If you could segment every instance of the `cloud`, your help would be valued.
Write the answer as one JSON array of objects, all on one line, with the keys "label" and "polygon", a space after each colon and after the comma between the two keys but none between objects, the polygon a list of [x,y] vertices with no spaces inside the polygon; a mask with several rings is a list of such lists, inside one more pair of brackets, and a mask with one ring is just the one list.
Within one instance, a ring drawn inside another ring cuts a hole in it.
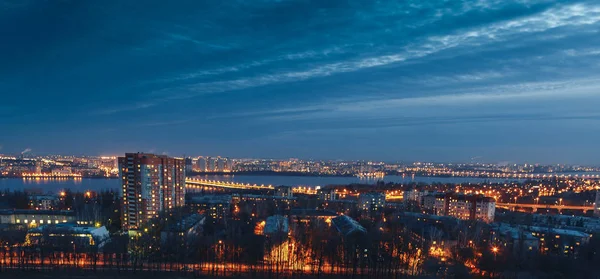
[{"label": "cloud", "polygon": [[215,44],[197,40],[190,36],[181,34],[172,33],[167,35],[171,40],[178,41],[190,42],[195,44],[196,45],[204,47],[209,47],[209,48],[225,50],[232,48],[230,47],[232,46]]},{"label": "cloud", "polygon": [[[269,111],[256,112],[254,116],[271,121],[290,121],[307,120],[346,119],[350,117],[358,117],[378,119],[411,115],[455,115],[463,113],[472,113],[472,109],[464,111],[464,108],[475,108],[485,105],[494,105],[496,110],[505,110],[504,115],[513,112],[505,108],[511,104],[536,103],[547,101],[578,99],[588,99],[592,97],[600,97],[600,79],[575,80],[551,82],[536,82],[495,86],[482,86],[470,89],[471,92],[426,96],[395,98],[367,99],[359,98],[352,100],[343,99],[327,101],[327,105],[315,104],[301,107],[285,108]],[[561,113],[560,109],[555,109],[553,113]]]},{"label": "cloud", "polygon": [[192,121],[192,119],[183,119],[181,120],[166,121],[162,121],[143,123],[138,126],[150,127],[159,126],[167,126],[180,124],[187,123]]},{"label": "cloud", "polygon": [[600,55],[600,49],[595,48],[597,49],[591,48],[593,49],[581,49],[583,50],[571,49],[565,50],[564,53],[569,56],[575,57],[588,56],[596,56]]},{"label": "cloud", "polygon": [[153,107],[157,105],[156,103],[144,102],[146,103],[137,103],[130,105],[114,107],[115,108],[102,109],[94,112],[91,114],[102,115],[107,115],[119,113],[124,112],[132,111],[149,108]]},{"label": "cloud", "polygon": [[496,41],[506,39],[511,36],[523,36],[529,33],[541,32],[560,27],[589,25],[594,24],[600,21],[600,7],[587,5],[588,4],[578,3],[549,9],[539,14],[511,20],[495,23],[479,28],[475,28],[461,33],[442,36],[436,36],[429,39],[432,42],[440,44],[445,47],[452,47],[467,43],[474,44],[483,43],[486,41]]},{"label": "cloud", "polygon": [[[360,70],[384,66],[424,57],[453,48],[470,48],[512,39],[516,36],[522,37],[532,33],[539,33],[561,27],[576,27],[594,24],[600,21],[600,7],[580,3],[552,8],[540,13],[515,19],[489,24],[482,27],[477,27],[459,31],[452,34],[440,36],[431,36],[417,43],[410,44],[401,51],[394,53],[318,65],[313,63],[312,67],[299,71],[278,72],[237,79],[208,82],[202,82],[190,85],[172,88],[168,88],[156,91],[153,95],[166,96],[172,99],[180,99],[191,98],[206,94],[212,94],[282,83],[295,82],[315,78],[330,76],[336,74],[360,71]],[[477,79],[477,76],[466,76],[458,78],[467,79]],[[227,69],[240,69],[235,66]],[[194,78],[193,74],[188,78]]]},{"label": "cloud", "polygon": [[319,51],[312,50],[290,53],[279,55],[273,58],[269,58],[260,60],[253,61],[232,66],[227,66],[214,69],[202,70],[194,72],[183,74],[168,78],[148,81],[143,84],[154,83],[167,83],[197,79],[201,77],[221,75],[222,74],[235,72],[268,65],[275,62],[304,60],[311,58],[318,58],[331,55],[332,54],[337,54],[345,52],[344,47],[334,47]]},{"label": "cloud", "polygon": [[310,128],[294,128],[277,134],[281,136],[297,137],[299,135],[321,135],[325,134],[338,135],[341,133],[364,133],[365,131],[380,132],[385,130],[389,130],[393,131],[400,127],[422,127],[442,125],[465,125],[481,123],[496,123],[501,122],[512,123],[516,120],[525,122],[536,121],[585,120],[600,121],[600,113],[582,114],[572,114],[558,115],[534,113],[527,113],[523,114],[488,114],[474,115],[455,117],[411,117],[393,118],[382,120],[365,122],[347,123],[319,128],[312,127]]}]

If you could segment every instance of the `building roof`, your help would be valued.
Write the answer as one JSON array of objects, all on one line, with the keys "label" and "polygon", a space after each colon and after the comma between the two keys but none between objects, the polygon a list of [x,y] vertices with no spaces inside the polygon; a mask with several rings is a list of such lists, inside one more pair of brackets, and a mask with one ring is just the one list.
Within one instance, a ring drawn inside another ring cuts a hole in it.
[{"label": "building roof", "polygon": [[75,216],[75,212],[74,211],[62,210],[39,210],[19,209],[10,209],[6,210],[0,210],[0,215],[10,215],[19,214],[40,215],[52,215],[71,216]]},{"label": "building roof", "polygon": [[233,195],[242,198],[263,198],[268,199],[287,200],[295,200],[298,198],[294,197],[290,197],[278,196],[268,195],[250,194],[235,194]]},{"label": "building roof", "polygon": [[447,197],[461,201],[472,201],[483,202],[495,202],[494,198],[488,197],[483,196],[485,195],[478,194],[480,195],[470,194],[467,195],[463,194],[459,194],[452,192],[443,193],[437,192],[436,192],[428,194],[423,197],[425,198],[430,197],[441,198],[445,198]]},{"label": "building roof", "polygon": [[335,226],[338,231],[344,235],[349,235],[355,233],[366,233],[366,229],[356,221],[353,219],[345,215],[341,215],[343,216],[339,216],[332,219],[332,222]]},{"label": "building roof", "polygon": [[232,199],[232,195],[206,195],[202,196],[193,196],[190,201],[192,203],[204,203],[213,204],[226,203],[230,203]]},{"label": "building roof", "polygon": [[290,211],[290,215],[295,216],[320,217],[318,216],[337,216],[337,215],[334,211],[328,210],[305,209],[303,208],[295,208]]},{"label": "building roof", "polygon": [[288,219],[283,216],[279,215],[275,215],[267,217],[265,224],[264,231],[263,229],[264,234],[285,233],[287,233],[289,229],[288,223]]},{"label": "building roof", "polygon": [[178,231],[176,232],[186,231],[191,228],[199,224],[203,224],[205,220],[205,216],[204,215],[196,214],[193,214],[186,216],[176,223],[170,225],[167,229],[169,231]]},{"label": "building roof", "polygon": [[495,224],[491,225],[494,226],[498,231],[501,235],[509,236],[513,239],[519,239],[523,238],[523,240],[538,240],[529,233],[527,233],[521,229],[516,227],[514,227],[504,223],[497,223],[499,224]]},{"label": "building roof", "polygon": [[573,230],[562,229],[550,228],[535,226],[528,226],[528,230],[535,232],[548,232],[554,234],[568,236],[584,238],[588,238],[592,236],[591,235],[587,233],[579,231]]},{"label": "building roof", "polygon": [[563,229],[552,228],[536,226],[528,226],[520,225],[512,226],[508,224],[504,223],[494,224],[494,225],[500,232],[515,233],[508,230],[511,230],[519,232],[520,230],[524,231],[542,233],[546,233],[558,235],[575,237],[584,238],[588,238],[592,236],[587,233],[575,230]]},{"label": "building roof", "polygon": [[103,226],[99,227],[87,227],[78,226],[72,223],[62,223],[64,224],[49,225],[45,225],[30,229],[29,232],[35,232],[40,233],[45,230],[49,230],[50,232],[54,232],[58,231],[63,232],[68,232],[72,234],[90,234],[97,242],[101,242],[109,237],[109,233],[107,229]]}]

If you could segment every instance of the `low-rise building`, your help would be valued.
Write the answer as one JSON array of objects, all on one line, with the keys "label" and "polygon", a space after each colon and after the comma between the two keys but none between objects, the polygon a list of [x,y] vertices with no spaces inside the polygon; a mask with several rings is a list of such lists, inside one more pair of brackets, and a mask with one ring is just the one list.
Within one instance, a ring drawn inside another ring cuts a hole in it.
[{"label": "low-rise building", "polygon": [[434,194],[423,197],[423,208],[433,214],[444,216],[449,216],[464,220],[480,220],[489,223],[494,221],[495,213],[495,200],[492,198],[486,197],[482,195],[466,195],[451,193],[447,193],[443,194]]},{"label": "low-rise building", "polygon": [[292,198],[293,196],[293,191],[292,187],[288,186],[277,186],[276,189],[275,196],[287,198]]},{"label": "low-rise building", "polygon": [[263,233],[266,235],[283,234],[287,234],[289,230],[289,226],[288,219],[285,217],[281,215],[275,215],[267,217],[264,227],[264,229]]},{"label": "low-rise building", "polygon": [[[576,230],[545,227],[537,226],[511,225],[504,223],[494,224],[495,231],[499,232],[500,236],[508,232],[512,234],[512,238],[518,238],[521,242],[515,245],[515,249],[521,249],[524,241],[527,245],[523,247],[534,250],[537,248],[539,252],[544,253],[559,254],[568,256],[577,254],[581,246],[589,242],[592,236],[591,234]],[[532,238],[531,237],[537,238],[537,241],[527,240]]]},{"label": "low-rise building", "polygon": [[59,200],[58,197],[51,195],[35,195],[29,197],[30,208],[32,209],[39,210],[51,210],[55,207]]},{"label": "low-rise building", "polygon": [[108,230],[104,226],[96,227],[83,227],[66,223],[68,224],[45,225],[34,228],[29,230],[26,236],[26,245],[37,246],[44,245],[48,245],[58,250],[75,250],[94,246],[101,248],[110,238]]},{"label": "low-rise building", "polygon": [[518,227],[511,226],[503,223],[500,223],[493,226],[498,241],[506,247],[509,247],[514,254],[525,254],[531,252],[535,252],[539,251],[540,247],[540,243],[539,239],[533,236],[531,232],[524,230]]},{"label": "low-rise building", "polygon": [[219,222],[226,219],[229,214],[230,210],[230,206],[232,201],[232,196],[228,195],[207,195],[203,196],[195,196],[190,199],[189,203],[192,208],[200,211],[204,211],[204,214],[211,217],[214,223]]},{"label": "low-rise building", "polygon": [[178,245],[180,246],[190,244],[190,242],[200,235],[201,231],[206,219],[205,216],[198,214],[191,214],[166,227],[161,233],[161,245]]},{"label": "low-rise building", "polygon": [[56,210],[16,210],[0,210],[0,224],[21,224],[29,226],[35,226],[51,224],[71,223],[77,221],[74,211]]},{"label": "low-rise building", "polygon": [[404,191],[403,196],[403,200],[406,201],[411,201],[416,203],[420,205],[424,202],[423,198],[428,195],[432,193],[428,191],[420,191],[417,189],[412,189],[410,190]]},{"label": "low-rise building", "polygon": [[320,200],[327,201],[333,201],[337,200],[339,196],[336,189],[319,189],[317,192],[318,195]]},{"label": "low-rise building", "polygon": [[325,222],[330,223],[332,218],[336,217],[338,215],[334,211],[328,210],[324,210],[306,209],[303,208],[299,209],[292,209],[289,214],[292,222],[301,223],[307,223],[319,220]]},{"label": "low-rise building", "polygon": [[336,228],[342,235],[347,236],[353,235],[356,234],[364,234],[366,233],[366,229],[355,220],[346,215],[341,215],[343,216],[339,216],[332,219],[332,222]]},{"label": "low-rise building", "polygon": [[370,193],[366,193],[360,194],[359,199],[359,205],[360,207],[363,211],[372,212],[382,211],[385,206],[386,202],[385,199],[385,195],[384,193],[374,192],[368,192]]}]

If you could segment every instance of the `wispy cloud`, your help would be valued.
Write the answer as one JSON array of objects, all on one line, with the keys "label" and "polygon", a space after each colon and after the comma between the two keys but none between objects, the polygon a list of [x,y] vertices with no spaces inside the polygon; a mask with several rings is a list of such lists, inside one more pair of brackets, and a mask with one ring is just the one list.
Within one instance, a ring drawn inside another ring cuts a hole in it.
[{"label": "wispy cloud", "polygon": [[461,83],[468,83],[487,82],[495,80],[500,80],[509,77],[513,76],[518,75],[518,71],[510,69],[512,71],[499,71],[493,70],[470,72],[465,73],[461,74],[451,74],[431,76],[432,75],[424,75],[420,78],[416,79],[411,78],[404,81],[408,83],[413,83],[423,85],[445,85]]},{"label": "wispy cloud", "polygon": [[564,51],[566,55],[574,57],[587,56],[596,56],[600,55],[600,49],[596,48],[591,48],[593,49],[580,49],[582,50],[574,49],[569,49]]},{"label": "wispy cloud", "polygon": [[158,104],[154,103],[147,102],[145,103],[135,103],[131,105],[122,106],[118,106],[111,108],[102,109],[92,112],[92,114],[97,115],[109,115],[119,113],[144,109],[150,108],[155,106]]},{"label": "wispy cloud", "polygon": [[579,3],[549,9],[541,13],[525,17],[491,24],[487,26],[476,28],[455,34],[431,37],[430,41],[437,44],[441,44],[444,48],[453,47],[463,44],[474,44],[474,45],[491,41],[497,41],[506,39],[511,36],[524,36],[531,33],[541,32],[560,27],[589,25],[594,24],[600,21],[600,6],[595,6]]},{"label": "wispy cloud", "polygon": [[276,56],[273,58],[269,58],[238,64],[231,66],[227,66],[213,69],[203,70],[187,73],[163,79],[153,80],[145,83],[167,83],[191,80],[203,77],[219,75],[227,73],[237,72],[254,68],[268,65],[275,62],[304,60],[306,59],[317,58],[345,52],[345,47],[338,46],[319,51],[312,50],[299,52],[289,53]]},{"label": "wispy cloud", "polygon": [[159,121],[143,123],[138,126],[141,126],[146,127],[165,126],[175,125],[187,123],[191,122],[194,119],[180,119],[182,120],[163,121]]},{"label": "wispy cloud", "polygon": [[467,93],[459,93],[429,96],[425,96],[398,98],[383,98],[379,100],[365,99],[330,101],[325,105],[316,104],[302,107],[277,109],[279,110],[257,112],[254,116],[273,121],[292,121],[316,119],[341,119],[358,115],[376,117],[405,116],[410,112],[416,111],[420,114],[426,113],[430,114],[432,109],[437,114],[445,114],[450,115],[463,112],[455,108],[472,108],[480,105],[506,103],[516,104],[529,102],[534,103],[542,101],[580,99],[600,96],[600,79],[586,79],[573,81],[526,83],[493,87],[480,87],[472,89]]},{"label": "wispy cloud", "polygon": [[399,128],[414,127],[425,127],[449,125],[460,125],[488,123],[514,123],[515,121],[529,122],[571,120],[600,122],[600,113],[570,114],[553,115],[546,113],[542,114],[538,113],[527,113],[525,114],[485,114],[454,117],[412,117],[392,118],[384,120],[350,123],[346,123],[343,125],[332,125],[320,128],[294,128],[271,135],[270,139],[297,139],[302,136],[318,136],[329,135],[336,136],[352,134],[358,134],[363,135],[368,132],[380,133],[384,131],[398,131]]},{"label": "wispy cloud", "polygon": [[[405,47],[403,51],[393,54],[375,56],[320,65],[316,64],[306,70],[298,71],[272,73],[251,77],[213,82],[202,82],[187,86],[166,89],[155,92],[156,95],[162,95],[175,99],[191,98],[200,95],[224,92],[281,83],[301,81],[313,78],[324,77],[336,74],[359,71],[365,69],[384,66],[409,60],[413,60],[434,54],[452,48],[478,47],[483,45],[512,39],[516,36],[525,36],[531,33],[538,33],[561,27],[573,27],[594,24],[600,21],[600,6],[595,6],[584,4],[573,4],[553,8],[540,13],[516,19],[499,22],[480,27],[463,30],[453,34],[430,37],[423,41]],[[463,79],[476,79],[478,76],[464,76]],[[239,68],[233,67],[225,70],[236,70]],[[194,78],[193,74],[184,78]]]},{"label": "wispy cloud", "polygon": [[187,35],[174,33],[169,33],[171,34],[167,34],[167,35],[171,40],[189,42],[193,43],[196,45],[204,47],[209,47],[209,48],[226,50],[231,48],[231,46],[227,45],[223,45],[205,42],[206,41],[200,41],[196,39],[191,36]]}]

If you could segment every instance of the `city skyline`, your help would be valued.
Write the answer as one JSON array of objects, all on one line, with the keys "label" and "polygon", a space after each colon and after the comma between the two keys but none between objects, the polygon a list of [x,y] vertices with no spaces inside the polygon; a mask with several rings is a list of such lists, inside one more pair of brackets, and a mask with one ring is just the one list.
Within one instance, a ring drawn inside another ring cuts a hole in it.
[{"label": "city skyline", "polygon": [[[564,163],[558,162],[546,163],[530,161],[489,161],[479,157],[475,157],[464,161],[422,160],[410,160],[401,158],[388,160],[378,160],[377,158],[359,159],[348,158],[346,159],[322,158],[305,158],[301,156],[279,157],[249,157],[217,155],[195,154],[193,155],[188,153],[182,154],[172,154],[165,152],[161,153],[156,153],[156,155],[162,155],[171,156],[177,158],[186,158],[195,159],[204,158],[234,160],[256,160],[289,161],[296,160],[310,162],[310,161],[319,162],[368,162],[392,164],[415,164],[419,163],[430,164],[454,164],[458,165],[465,164],[474,164],[504,166],[514,165],[565,166],[579,166],[596,167],[599,163],[592,163],[588,164],[582,163]],[[11,158],[18,158],[31,159],[49,157],[53,157],[94,158],[113,158],[115,159],[122,155],[117,153],[93,154],[80,154],[52,153],[38,154],[28,147],[27,152],[5,153],[0,152],[0,157]],[[155,154],[152,150],[146,152],[142,151],[131,151],[125,153]]]},{"label": "city skyline", "polygon": [[228,157],[301,158],[355,160],[383,160],[466,162],[475,157],[487,162],[527,162],[595,165],[600,154],[597,105],[600,101],[600,80],[598,76],[600,4],[593,1],[501,1],[406,2],[320,1],[268,1],[203,3],[194,1],[173,5],[156,1],[140,5],[135,2],[24,1],[0,0],[0,33],[4,34],[4,43],[0,45],[0,131],[0,153],[15,154],[28,148],[37,153],[118,154],[135,151],[174,155],[194,153],[221,154]]},{"label": "city skyline", "polygon": [[600,273],[600,111],[600,0],[344,0],[158,1],[0,0],[0,263],[2,278],[201,278],[335,279],[340,278],[587,278]]}]

